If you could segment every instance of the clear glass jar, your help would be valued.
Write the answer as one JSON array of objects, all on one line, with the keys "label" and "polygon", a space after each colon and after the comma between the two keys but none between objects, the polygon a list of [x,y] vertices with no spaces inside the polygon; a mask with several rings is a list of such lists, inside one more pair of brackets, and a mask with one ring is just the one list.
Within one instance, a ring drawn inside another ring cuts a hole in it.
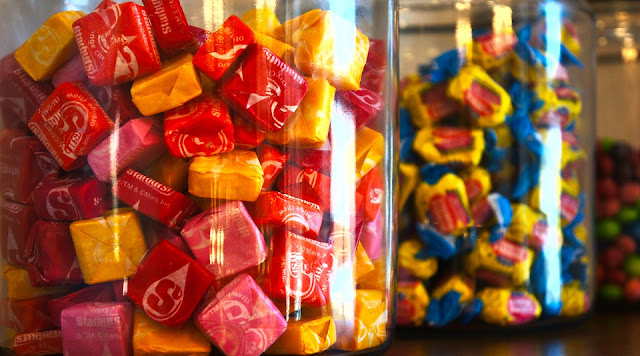
[{"label": "clear glass jar", "polygon": [[133,2],[88,0],[20,1],[0,0],[4,20],[0,25],[0,122],[0,180],[2,196],[0,231],[3,262],[1,344],[21,355],[38,353],[91,354],[208,354],[217,350],[228,355],[346,353],[384,350],[390,343],[395,297],[395,124],[397,110],[396,3],[391,0],[343,1],[312,1],[144,0]]},{"label": "clear glass jar", "polygon": [[594,22],[584,2],[573,1],[400,1],[400,152],[398,325],[469,330],[524,327],[576,320],[589,313],[593,294],[592,188],[594,64]]},{"label": "clear glass jar", "polygon": [[596,231],[598,246],[597,282],[599,300],[611,306],[616,305],[640,302],[640,254],[637,246],[640,241],[640,144],[637,97],[640,93],[640,64],[638,60],[638,42],[640,38],[640,5],[631,1],[612,1],[608,2],[595,2],[593,6],[596,15],[598,36],[597,59],[597,125],[598,143],[596,147]]}]

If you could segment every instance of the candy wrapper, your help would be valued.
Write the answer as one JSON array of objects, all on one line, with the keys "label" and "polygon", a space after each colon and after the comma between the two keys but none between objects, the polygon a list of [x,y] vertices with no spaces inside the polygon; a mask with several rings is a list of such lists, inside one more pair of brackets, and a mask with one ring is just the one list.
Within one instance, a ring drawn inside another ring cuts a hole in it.
[{"label": "candy wrapper", "polygon": [[86,156],[94,147],[108,136],[113,127],[113,123],[95,99],[89,93],[84,86],[78,83],[64,83],[56,89],[29,120],[28,127],[40,140],[53,156],[63,169],[68,171],[78,168],[84,164]]},{"label": "candy wrapper", "polygon": [[167,241],[162,240],[148,253],[129,281],[127,296],[139,306],[153,320],[166,326],[179,327],[185,324],[193,313],[198,303],[215,277],[201,265]]},{"label": "candy wrapper", "polygon": [[245,23],[248,26],[255,31],[267,35],[271,36],[274,29],[280,26],[280,23],[277,17],[273,11],[270,7],[265,6],[253,9],[243,14],[241,18]]},{"label": "candy wrapper", "polygon": [[423,280],[428,280],[437,272],[438,264],[436,257],[424,257],[419,254],[424,248],[423,244],[418,239],[410,239],[400,243],[398,250],[398,256],[399,266],[409,271],[414,276]]},{"label": "candy wrapper", "polygon": [[44,296],[35,298],[18,301],[12,301],[4,300],[2,304],[6,304],[6,309],[4,309],[5,305],[3,305],[3,316],[2,325],[15,330],[19,333],[29,333],[56,328],[56,322],[49,312],[46,304],[51,300],[51,296]]},{"label": "candy wrapper", "polygon": [[246,50],[245,56],[236,72],[230,75],[228,79],[221,84],[220,89],[223,98],[241,114],[260,129],[274,132],[280,130],[293,113],[297,110],[300,103],[307,92],[308,85],[304,78],[275,55],[270,49],[257,45],[251,45]]},{"label": "candy wrapper", "polygon": [[80,269],[78,263],[69,229],[69,224],[45,221],[39,220],[31,231],[25,251],[26,264],[32,286],[40,287],[66,285],[83,284],[84,280]]},{"label": "candy wrapper", "polygon": [[287,323],[277,308],[250,276],[244,274],[237,277],[225,287],[221,289],[215,297],[207,302],[195,315],[195,324],[221,351],[227,355],[256,356],[261,354],[281,336],[287,328]]},{"label": "candy wrapper", "polygon": [[319,205],[326,210],[330,209],[331,205],[331,181],[330,177],[310,168],[302,169],[292,164],[287,164],[278,182],[278,186],[279,190],[284,191],[289,187],[298,183],[305,183],[309,185],[317,195],[320,200]]},{"label": "candy wrapper", "polygon": [[484,136],[481,130],[467,129],[441,126],[436,128],[425,128],[418,131],[413,146],[414,150],[423,158],[427,161],[439,164],[458,163],[469,165],[479,165],[485,145]]},{"label": "candy wrapper", "polygon": [[62,335],[60,328],[55,330],[52,330],[20,334],[15,336],[12,343],[13,351],[17,356],[36,356],[56,354],[63,354]]},{"label": "candy wrapper", "polygon": [[24,71],[20,69],[16,61],[18,67],[7,73],[4,77],[0,77],[0,110],[2,122],[6,128],[24,128],[27,122],[33,115],[40,106],[48,97],[55,90],[49,81],[36,82]]},{"label": "candy wrapper", "polygon": [[398,281],[398,302],[396,321],[398,326],[419,326],[423,324],[426,316],[426,310],[429,304],[429,297],[423,284],[419,281]]},{"label": "candy wrapper", "polygon": [[447,96],[447,84],[444,83],[431,86],[426,83],[418,83],[409,85],[405,90],[404,94],[407,107],[411,115],[412,122],[416,127],[423,128],[430,127],[454,115],[461,113],[463,109],[459,102]]},{"label": "candy wrapper", "polygon": [[21,66],[34,80],[38,81],[50,78],[56,70],[60,67],[75,54],[77,50],[72,26],[73,22],[86,15],[82,12],[78,11],[67,11],[55,14],[45,21],[43,25],[21,46],[15,51],[15,57]]},{"label": "candy wrapper", "polygon": [[44,220],[65,221],[71,221],[94,218],[101,215],[113,205],[109,195],[109,189],[108,185],[92,177],[83,178],[79,175],[73,175],[71,176],[62,177],[48,176],[42,181],[32,193],[35,211],[39,218]]},{"label": "candy wrapper", "polygon": [[294,64],[295,48],[292,46],[271,37],[258,32],[254,32],[256,44],[263,46],[269,49],[286,63],[291,66],[295,65]]},{"label": "candy wrapper", "polygon": [[364,213],[364,218],[365,222],[370,222],[375,220],[380,209],[384,193],[384,186],[383,177],[378,167],[374,167],[371,171],[362,178],[358,184],[356,191],[363,195],[363,202],[362,209]]},{"label": "candy wrapper", "polygon": [[210,354],[211,346],[208,340],[190,323],[179,329],[171,328],[167,327],[155,322],[146,315],[144,311],[136,309],[134,313],[134,320],[132,341],[134,355],[153,355],[164,354],[179,355],[206,356]]},{"label": "candy wrapper", "polygon": [[378,132],[365,126],[359,129],[356,133],[356,179],[360,179],[372,170],[383,158],[385,149],[385,144],[384,137]]},{"label": "candy wrapper", "polygon": [[123,356],[130,355],[131,343],[131,335],[133,327],[133,306],[129,303],[84,303],[67,308],[63,311],[61,325],[64,353],[71,356],[92,354],[91,355],[103,354]]},{"label": "candy wrapper", "polygon": [[150,75],[136,80],[131,88],[131,96],[134,103],[143,115],[148,116],[167,111],[181,106],[190,100],[202,94],[202,90],[199,78],[195,70],[193,63],[193,56],[187,52],[164,63],[160,70]]},{"label": "candy wrapper", "polygon": [[167,153],[158,160],[147,170],[146,175],[152,179],[178,192],[184,192],[187,186],[188,164],[185,159],[179,158]]},{"label": "candy wrapper", "polygon": [[222,26],[213,33],[195,55],[194,60],[194,65],[212,79],[216,81],[220,80],[247,48],[247,46],[255,43],[255,37],[254,33],[241,19],[234,15],[232,15],[224,22]]},{"label": "candy wrapper", "polygon": [[336,340],[336,328],[331,316],[324,316],[324,317],[312,319],[306,318],[296,321],[290,321],[287,325],[287,329],[266,352],[266,354],[305,355],[309,355],[323,352],[333,345]]},{"label": "candy wrapper", "polygon": [[487,288],[477,293],[477,298],[482,301],[483,305],[481,316],[485,322],[504,326],[525,323],[538,318],[541,312],[541,308],[534,296],[526,292],[517,291],[508,289]]},{"label": "candy wrapper", "polygon": [[106,212],[102,217],[86,220],[75,221],[71,224],[70,229],[76,252],[85,283],[91,284],[122,279],[132,276],[147,248],[144,240],[138,217],[132,209],[119,209]]},{"label": "candy wrapper", "polygon": [[341,91],[337,93],[338,99],[347,113],[351,115],[355,123],[355,128],[358,129],[372,121],[381,111],[384,107],[384,100],[382,96],[366,88],[355,91]]},{"label": "candy wrapper", "polygon": [[75,305],[90,302],[95,302],[106,303],[115,301],[112,287],[108,284],[99,284],[94,286],[90,286],[79,290],[61,297],[53,298],[48,301],[48,310],[56,326],[61,326],[61,314],[64,309]]},{"label": "candy wrapper", "polygon": [[254,201],[258,198],[264,181],[262,168],[255,153],[250,151],[235,150],[230,152],[208,157],[196,157],[189,167],[188,183],[190,193],[199,197],[233,200]]},{"label": "candy wrapper", "polygon": [[79,55],[75,55],[70,59],[56,71],[52,78],[52,83],[55,88],[66,82],[87,82],[88,78],[83,66],[82,59]]},{"label": "candy wrapper", "polygon": [[486,196],[491,190],[491,178],[489,174],[485,169],[478,167],[472,167],[467,177],[465,177],[464,182],[465,187],[467,194],[468,200],[471,202],[475,201],[482,197]]},{"label": "candy wrapper", "polygon": [[379,39],[369,39],[370,45],[366,63],[362,73],[361,88],[365,88],[379,94],[382,94],[384,90],[384,82],[386,77],[387,55],[387,45],[386,41]]},{"label": "candy wrapper", "polygon": [[287,231],[281,231],[274,234],[271,240],[273,256],[268,264],[268,268],[264,283],[265,292],[270,296],[280,299],[288,299],[295,303],[299,303],[304,306],[313,306],[318,307],[326,305],[330,300],[329,279],[332,273],[334,263],[331,244],[311,240]]},{"label": "candy wrapper", "polygon": [[453,321],[463,314],[468,305],[472,305],[475,303],[472,300],[475,286],[473,281],[460,275],[453,275],[437,286],[433,291],[425,320],[430,326],[441,327]]},{"label": "candy wrapper", "polygon": [[505,65],[509,59],[513,49],[518,41],[518,39],[512,28],[508,27],[509,28],[500,29],[477,36],[473,39],[472,52],[473,50],[473,61],[480,64],[485,69],[490,69]]},{"label": "candy wrapper", "polygon": [[7,287],[7,296],[10,301],[18,301],[66,292],[66,288],[43,287],[43,288],[32,287],[29,280],[29,274],[26,270],[6,264],[3,267],[3,274]]},{"label": "candy wrapper", "polygon": [[400,184],[398,206],[400,211],[404,208],[409,198],[413,193],[415,189],[421,181],[420,171],[418,166],[413,164],[401,163],[399,165],[399,180]]},{"label": "candy wrapper", "polygon": [[474,250],[466,258],[466,265],[468,273],[475,274],[477,278],[483,279],[492,284],[500,286],[519,286],[528,281],[530,276],[530,271],[533,259],[533,251],[525,247],[513,243],[503,238],[495,243],[491,243],[484,239],[480,238]]},{"label": "candy wrapper", "polygon": [[[110,135],[110,137],[103,141],[91,151],[88,157],[88,162],[96,177],[102,181],[107,182],[114,179],[126,168],[132,166],[145,166],[159,158],[165,152],[165,148],[163,144],[162,131],[158,122],[152,118],[137,118],[129,121]],[[114,147],[117,147],[117,152],[113,158],[114,154]]]},{"label": "candy wrapper", "polygon": [[170,152],[173,156],[188,158],[196,156],[209,156],[233,150],[235,146],[234,126],[226,106],[219,98],[211,95],[205,94],[176,109],[171,110],[165,113],[164,129],[165,141]]},{"label": "candy wrapper", "polygon": [[0,203],[0,232],[1,236],[0,240],[2,255],[6,261],[16,266],[25,267],[27,262],[25,254],[27,243],[31,234],[37,219],[33,206],[16,203],[3,199]]},{"label": "candy wrapper", "polygon": [[526,245],[538,250],[542,249],[545,244],[548,244],[551,239],[556,238],[560,238],[558,229],[554,229],[548,226],[545,216],[542,213],[535,211],[526,205],[522,204],[513,204],[513,218],[510,226],[507,231],[506,238],[513,242]]},{"label": "candy wrapper", "polygon": [[[73,24],[77,45],[84,64],[85,69],[92,84],[103,86],[120,84],[159,70],[160,66],[160,59],[149,22],[146,10],[141,6],[130,2],[120,4],[115,4],[97,10],[78,20]],[[103,38],[99,41],[95,38]]]},{"label": "candy wrapper", "polygon": [[262,235],[241,201],[230,201],[225,204],[221,204],[198,215],[189,220],[181,232],[182,236],[189,246],[197,261],[208,269],[218,279],[227,277],[260,264],[267,258],[266,244]]},{"label": "candy wrapper", "polygon": [[353,350],[361,350],[374,347],[380,345],[386,341],[387,335],[388,312],[384,298],[383,292],[376,290],[356,290],[355,305],[355,316],[352,340],[341,340],[342,336],[337,340],[340,346],[344,345],[346,349]]},{"label": "candy wrapper", "polygon": [[258,147],[264,141],[266,137],[266,133],[255,126],[247,122],[247,120],[236,115],[234,122],[234,127],[235,143],[236,149],[249,150]]},{"label": "candy wrapper", "polygon": [[191,32],[187,20],[180,4],[179,0],[144,0],[143,2],[153,29],[158,46],[166,53],[173,53],[190,45],[196,40]]},{"label": "candy wrapper", "polygon": [[591,305],[588,294],[576,284],[570,284],[562,286],[562,307],[560,315],[568,317],[576,317],[582,315],[588,311]]},{"label": "candy wrapper", "polygon": [[285,165],[289,159],[289,154],[283,154],[278,148],[265,144],[260,146],[257,151],[258,158],[261,164],[262,169],[264,173],[264,183],[262,189],[263,191],[267,191],[271,190],[274,184],[283,170]]},{"label": "candy wrapper", "polygon": [[138,110],[132,100],[130,92],[131,84],[129,83],[116,86],[98,86],[88,83],[87,88],[89,91],[98,102],[108,115],[116,121],[123,123],[132,118],[135,118],[143,116]]},{"label": "candy wrapper", "polygon": [[184,195],[131,169],[126,169],[118,178],[115,182],[112,188],[113,195],[139,212],[176,230],[180,230],[184,225],[187,219],[199,212],[199,208],[189,199]]},{"label": "candy wrapper", "polygon": [[250,207],[252,218],[258,226],[279,229],[285,229],[309,238],[314,238],[319,234],[323,219],[323,209],[316,204],[284,194],[277,192],[264,192],[260,196]]}]

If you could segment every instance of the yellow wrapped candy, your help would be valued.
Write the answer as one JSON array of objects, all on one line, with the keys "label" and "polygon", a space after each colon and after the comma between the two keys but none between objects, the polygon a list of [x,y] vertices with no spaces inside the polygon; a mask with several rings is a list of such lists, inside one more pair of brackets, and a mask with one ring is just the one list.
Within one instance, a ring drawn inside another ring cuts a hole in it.
[{"label": "yellow wrapped candy", "polygon": [[397,324],[404,326],[419,326],[423,324],[430,301],[426,290],[422,282],[416,281],[407,282],[399,281],[398,286]]},{"label": "yellow wrapped candy", "polygon": [[518,40],[512,28],[510,27],[505,27],[481,36],[473,41],[472,48],[472,56],[473,62],[479,64],[486,69],[490,69],[498,67],[502,67],[509,58],[513,48]]},{"label": "yellow wrapped candy", "polygon": [[356,179],[359,179],[368,173],[380,162],[384,155],[385,144],[384,137],[378,132],[366,126],[362,126],[356,133]]},{"label": "yellow wrapped candy", "polygon": [[[331,10],[318,13],[314,11],[309,14],[303,14],[300,21],[295,19],[281,26],[282,30],[276,29],[275,36],[278,40],[281,33],[285,34],[285,42],[289,43],[296,47],[295,64],[300,71],[315,78],[326,78],[337,90],[359,90],[362,74],[368,55],[370,45],[369,40],[362,32],[357,29],[353,23],[341,17]],[[292,34],[289,42],[286,38],[287,32]],[[299,26],[293,31],[295,25]]]},{"label": "yellow wrapped candy", "polygon": [[336,327],[331,315],[319,318],[304,318],[298,321],[289,321],[285,332],[264,352],[268,354],[310,355],[323,352],[333,345],[336,341]]},{"label": "yellow wrapped candy", "polygon": [[254,201],[258,199],[264,180],[262,168],[255,152],[242,150],[232,151],[208,157],[195,157],[189,167],[188,184],[190,193],[198,197],[231,200]]},{"label": "yellow wrapped candy", "polygon": [[465,265],[468,273],[473,275],[479,270],[487,271],[501,275],[509,278],[513,286],[519,286],[527,282],[530,277],[530,270],[533,259],[533,251],[525,247],[515,244],[504,239],[498,241],[492,244],[488,241],[485,235],[479,238],[475,248],[465,259]]},{"label": "yellow wrapped candy", "polygon": [[478,165],[481,159],[485,146],[484,135],[482,130],[447,127],[438,127],[434,128],[423,128],[417,132],[413,145],[414,150],[420,154],[426,161],[439,164],[446,164],[458,162],[463,164],[472,165]]},{"label": "yellow wrapped candy", "polygon": [[403,93],[404,106],[408,109],[413,124],[418,128],[422,128],[431,127],[433,123],[433,120],[422,100],[422,96],[424,91],[428,90],[431,86],[429,83],[417,82],[418,83],[409,84],[405,89]]},{"label": "yellow wrapped candy", "polygon": [[474,286],[471,282],[466,280],[463,276],[459,275],[454,275],[446,281],[442,283],[434,290],[432,294],[432,298],[437,299],[441,299],[446,294],[451,291],[459,292],[460,296],[459,303],[465,303],[472,300],[474,297]]},{"label": "yellow wrapped candy", "polygon": [[241,17],[242,21],[253,30],[256,32],[270,36],[272,35],[273,31],[281,25],[277,17],[271,8],[266,6],[262,6],[251,10],[245,13]]},{"label": "yellow wrapped candy", "polygon": [[131,91],[132,100],[141,113],[146,116],[151,116],[181,106],[190,100],[200,95],[202,92],[199,76],[196,72],[193,63],[193,55],[189,53],[184,53],[163,64],[162,68],[157,72],[134,81]]},{"label": "yellow wrapped candy", "polygon": [[73,23],[78,19],[86,15],[80,11],[66,11],[55,14],[45,21],[43,25],[22,45],[14,53],[15,58],[25,72],[36,81],[47,79],[53,76],[56,71],[77,52],[77,47],[74,32],[72,28]]},{"label": "yellow wrapped candy", "polygon": [[295,53],[295,48],[292,46],[259,32],[254,32],[257,44],[267,47],[269,49],[280,58],[284,60],[288,64],[293,64]]},{"label": "yellow wrapped candy", "polygon": [[562,306],[560,313],[560,315],[568,317],[576,317],[585,314],[590,308],[589,294],[580,288],[579,282],[563,285],[561,294]]},{"label": "yellow wrapped candy", "polygon": [[299,16],[289,20],[272,30],[271,36],[283,42],[294,45],[293,36],[298,30],[309,27],[317,21],[321,17],[324,15],[325,11],[318,9],[313,9]]},{"label": "yellow wrapped candy", "polygon": [[361,350],[371,348],[382,344],[386,339],[386,332],[388,317],[387,307],[383,292],[378,290],[356,290],[354,330],[353,340],[347,341],[344,346],[349,350]]},{"label": "yellow wrapped candy", "polygon": [[402,210],[407,201],[417,186],[421,179],[420,176],[419,168],[417,165],[408,163],[399,163],[400,187],[398,207],[398,210]]},{"label": "yellow wrapped candy", "polygon": [[179,158],[167,153],[154,163],[152,167],[147,172],[147,176],[179,192],[183,192],[186,188],[188,169],[188,162],[183,158]]},{"label": "yellow wrapped candy", "polygon": [[375,266],[367,254],[364,248],[361,243],[358,243],[356,250],[354,261],[354,265],[353,269],[356,282],[357,283],[362,280],[362,277],[375,270]]},{"label": "yellow wrapped candy", "polygon": [[562,237],[558,228],[554,228],[548,225],[544,214],[534,210],[525,204],[516,203],[512,204],[513,218],[505,236],[507,240],[534,248],[537,250],[541,249],[545,243],[549,243],[553,239],[559,242]]},{"label": "yellow wrapped candy", "polygon": [[69,291],[67,288],[55,287],[32,287],[30,283],[29,275],[28,271],[8,264],[3,266],[3,276],[7,283],[7,298],[11,301],[16,301],[34,298],[46,295],[59,294]]},{"label": "yellow wrapped candy", "polygon": [[511,114],[513,110],[509,94],[486,73],[480,66],[474,65],[469,65],[461,69],[459,74],[449,84],[447,94],[451,97],[467,105],[471,110],[478,126],[483,127],[491,127],[499,125],[505,122],[506,116]]},{"label": "yellow wrapped candy", "polygon": [[438,266],[437,258],[433,257],[424,260],[416,259],[415,256],[424,246],[418,239],[410,239],[400,243],[398,250],[398,262],[400,267],[405,269],[410,272],[414,276],[422,280],[427,280],[437,273]]},{"label": "yellow wrapped candy", "polygon": [[439,231],[445,234],[450,234],[456,236],[464,233],[465,229],[473,226],[473,222],[471,218],[469,204],[464,183],[460,177],[453,173],[444,173],[435,184],[430,184],[426,182],[420,183],[415,194],[415,212],[420,222],[426,222],[430,220],[431,224]]},{"label": "yellow wrapped candy", "polygon": [[266,139],[270,142],[279,145],[288,145],[303,148],[318,148],[324,145],[328,137],[331,118],[331,108],[335,94],[335,88],[329,84],[327,80],[320,78],[316,79],[307,77],[308,90],[298,108],[286,122],[282,129],[276,132],[267,132]]},{"label": "yellow wrapped candy", "polygon": [[542,117],[543,117],[550,111],[555,110],[558,104],[558,100],[557,96],[555,92],[548,84],[549,83],[544,82],[539,84],[534,87],[534,92],[537,98],[537,99],[541,101],[543,105],[535,111],[532,114],[531,118],[534,123],[538,123]]},{"label": "yellow wrapped candy", "polygon": [[535,297],[531,294],[524,291],[515,291],[505,288],[487,288],[477,293],[477,298],[481,300],[483,305],[481,316],[485,322],[504,326],[525,323],[538,318],[541,312],[541,306]]},{"label": "yellow wrapped candy", "polygon": [[110,281],[120,280],[131,276],[135,271],[147,249],[141,228],[139,218],[133,209],[125,208],[106,212],[103,216],[92,219],[76,221],[70,225],[70,230],[79,263],[86,284],[93,284]]},{"label": "yellow wrapped candy", "polygon": [[574,26],[572,23],[566,22],[562,25],[561,34],[561,43],[575,56],[580,56],[581,52],[581,45]]},{"label": "yellow wrapped candy", "polygon": [[211,347],[209,340],[190,322],[181,328],[170,328],[156,322],[151,319],[140,309],[136,309],[134,315],[133,338],[133,352],[134,356],[169,355],[180,356],[178,355],[203,356],[210,355]]},{"label": "yellow wrapped candy", "polygon": [[386,268],[387,266],[382,257],[373,261],[374,270],[361,276],[361,278],[357,281],[359,289],[369,289],[383,291],[387,290],[386,275]]},{"label": "yellow wrapped candy", "polygon": [[530,64],[514,51],[512,53],[508,64],[511,75],[519,81],[526,83],[532,83],[545,82],[547,78],[547,73],[546,75],[547,68],[540,62],[534,64]]},{"label": "yellow wrapped candy", "polygon": [[491,188],[491,179],[490,175],[488,171],[480,167],[474,166],[470,170],[466,176],[465,175],[464,183],[469,201],[473,202],[485,196],[490,192]]}]

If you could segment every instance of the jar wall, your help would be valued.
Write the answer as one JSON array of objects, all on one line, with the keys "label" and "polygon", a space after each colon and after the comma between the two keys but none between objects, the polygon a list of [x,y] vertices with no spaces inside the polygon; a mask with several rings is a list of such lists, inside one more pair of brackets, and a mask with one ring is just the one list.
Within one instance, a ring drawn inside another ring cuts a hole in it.
[{"label": "jar wall", "polygon": [[400,193],[398,325],[472,330],[495,327],[525,327],[574,320],[586,315],[592,304],[594,255],[592,233],[592,171],[594,131],[594,22],[584,3],[571,1],[400,1]]},{"label": "jar wall", "polygon": [[395,303],[396,224],[395,195],[397,84],[395,1],[301,1],[144,0],[131,3],[89,0],[0,2],[0,11],[8,16],[0,25],[0,133],[1,249],[3,264],[1,346],[20,352],[31,347],[71,355],[96,352],[127,354],[143,352],[207,354],[216,348],[224,354],[344,354],[382,350],[390,345]]}]

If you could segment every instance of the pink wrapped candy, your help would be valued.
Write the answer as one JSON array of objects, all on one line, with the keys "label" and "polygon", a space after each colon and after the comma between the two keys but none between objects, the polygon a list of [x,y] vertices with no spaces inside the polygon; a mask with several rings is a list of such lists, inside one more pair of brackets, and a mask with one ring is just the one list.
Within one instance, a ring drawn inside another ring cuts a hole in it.
[{"label": "pink wrapped candy", "polygon": [[67,308],[78,304],[90,302],[99,302],[103,303],[114,302],[114,293],[111,285],[107,283],[103,283],[87,287],[61,297],[50,299],[47,306],[49,313],[54,320],[54,322],[57,326],[61,326],[61,315],[63,310]]},{"label": "pink wrapped candy", "polygon": [[84,69],[83,63],[80,55],[76,55],[66,62],[63,66],[59,68],[53,76],[52,81],[53,86],[56,87],[60,86],[63,82],[85,82],[88,80],[87,75]]},{"label": "pink wrapped candy", "polygon": [[142,115],[133,102],[130,94],[131,84],[129,83],[116,86],[98,86],[88,83],[86,86],[87,88],[103,109],[116,123],[122,124],[132,118],[137,117],[141,117]]},{"label": "pink wrapped candy", "polygon": [[225,204],[206,211],[190,219],[182,230],[182,236],[190,247],[197,261],[203,265],[219,279],[232,275],[258,265],[266,259],[266,245],[263,237],[241,201],[231,201]]},{"label": "pink wrapped candy", "polygon": [[224,354],[238,356],[256,356],[261,354],[283,334],[287,327],[287,323],[277,308],[249,275],[242,274],[219,291],[216,296],[205,304],[197,313],[195,317],[195,324]]},{"label": "pink wrapped candy", "polygon": [[82,303],[63,310],[61,320],[62,337],[64,354],[66,356],[106,355],[117,356],[126,356],[131,355],[131,342],[133,326],[133,307],[131,303]]}]

